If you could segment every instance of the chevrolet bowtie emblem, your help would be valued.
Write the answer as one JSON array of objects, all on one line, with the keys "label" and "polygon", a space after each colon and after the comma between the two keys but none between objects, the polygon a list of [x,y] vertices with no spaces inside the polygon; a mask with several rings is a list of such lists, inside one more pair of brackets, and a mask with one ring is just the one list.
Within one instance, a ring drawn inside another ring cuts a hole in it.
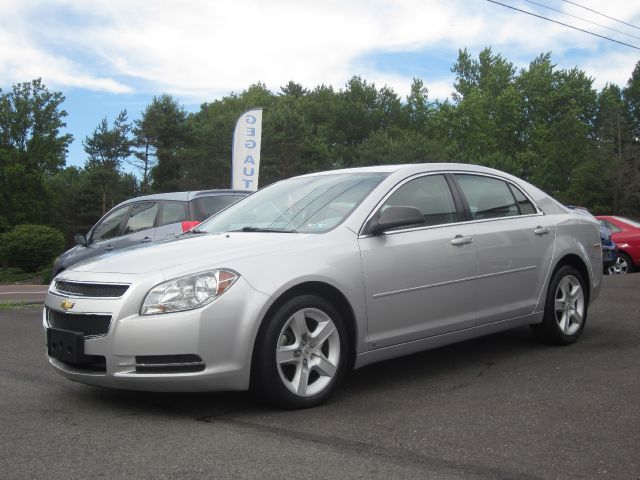
[{"label": "chevrolet bowtie emblem", "polygon": [[64,300],[61,304],[61,308],[65,310],[69,310],[74,307],[75,303],[68,300]]}]

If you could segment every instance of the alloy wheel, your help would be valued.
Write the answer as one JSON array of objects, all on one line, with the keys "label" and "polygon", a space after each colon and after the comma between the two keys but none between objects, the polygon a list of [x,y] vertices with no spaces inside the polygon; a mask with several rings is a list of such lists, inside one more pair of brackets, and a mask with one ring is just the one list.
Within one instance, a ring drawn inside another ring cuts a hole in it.
[{"label": "alloy wheel", "polygon": [[561,331],[566,335],[570,336],[578,332],[583,322],[585,310],[585,299],[582,287],[580,282],[574,275],[567,275],[560,281],[556,290],[554,307],[556,320]]},{"label": "alloy wheel", "polygon": [[629,265],[625,258],[619,255],[616,259],[616,263],[610,267],[609,266],[608,273],[611,274],[627,274],[629,271]]},{"label": "alloy wheel", "polygon": [[337,373],[340,360],[340,337],[336,326],[330,316],[322,310],[315,308],[304,308],[295,312],[285,323],[279,335],[276,350],[276,360],[278,372],[283,383],[290,392],[302,397],[308,397],[316,395],[324,391],[329,385]]}]

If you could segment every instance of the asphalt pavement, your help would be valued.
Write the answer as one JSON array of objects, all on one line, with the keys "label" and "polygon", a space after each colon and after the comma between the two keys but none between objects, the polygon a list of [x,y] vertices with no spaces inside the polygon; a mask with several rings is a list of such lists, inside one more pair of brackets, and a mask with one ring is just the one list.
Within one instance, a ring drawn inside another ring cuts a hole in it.
[{"label": "asphalt pavement", "polygon": [[265,408],[245,393],[165,394],[114,391],[73,383],[57,375],[46,363],[40,309],[0,310],[0,479],[49,478],[200,478],[321,479],[330,478],[513,479],[640,479],[640,274],[606,277],[601,297],[592,306],[582,339],[570,347],[550,347],[535,342],[527,327],[365,367],[350,374],[328,404],[314,409],[290,412]]}]

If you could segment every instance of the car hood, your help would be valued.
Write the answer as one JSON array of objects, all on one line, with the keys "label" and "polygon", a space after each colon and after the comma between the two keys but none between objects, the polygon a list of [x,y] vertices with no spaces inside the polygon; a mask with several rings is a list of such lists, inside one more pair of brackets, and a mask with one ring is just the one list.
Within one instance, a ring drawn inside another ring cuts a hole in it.
[{"label": "car hood", "polygon": [[74,245],[73,247],[67,250],[59,256],[59,260],[64,260],[70,256],[74,255],[80,249],[80,245]]},{"label": "car hood", "polygon": [[301,246],[317,234],[305,234],[270,232],[232,232],[221,234],[208,234],[188,236],[165,242],[109,253],[74,265],[70,270],[83,272],[106,273],[141,274],[160,271],[183,270],[193,270],[222,267],[233,268],[236,263],[255,257],[276,254]]}]

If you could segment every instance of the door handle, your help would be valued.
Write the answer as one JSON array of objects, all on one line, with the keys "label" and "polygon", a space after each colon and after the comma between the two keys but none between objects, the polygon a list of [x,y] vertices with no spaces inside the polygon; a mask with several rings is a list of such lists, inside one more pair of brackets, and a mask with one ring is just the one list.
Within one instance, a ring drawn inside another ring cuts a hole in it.
[{"label": "door handle", "polygon": [[473,238],[469,236],[456,235],[450,242],[453,245],[459,246],[472,243],[473,242]]},{"label": "door handle", "polygon": [[141,241],[142,243],[151,242],[151,238],[149,237],[144,237]]},{"label": "door handle", "polygon": [[114,248],[110,245],[108,245],[105,247],[105,251],[112,251],[113,249]]},{"label": "door handle", "polygon": [[540,226],[538,226],[534,231],[535,234],[538,235],[544,235],[550,233],[550,232],[549,228]]}]

